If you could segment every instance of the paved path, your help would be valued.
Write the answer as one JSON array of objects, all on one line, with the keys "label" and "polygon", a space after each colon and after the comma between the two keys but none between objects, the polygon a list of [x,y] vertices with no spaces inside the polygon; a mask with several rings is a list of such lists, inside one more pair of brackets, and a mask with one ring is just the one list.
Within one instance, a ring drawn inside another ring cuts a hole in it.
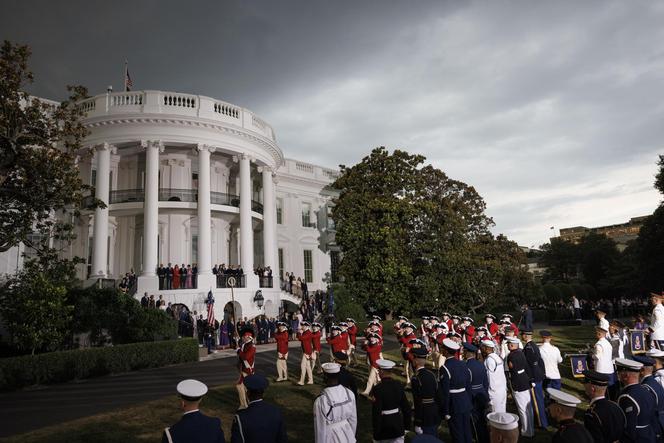
[{"label": "paved path", "polygon": [[[236,382],[238,375],[233,352],[226,352],[203,361],[101,377],[0,394],[0,408],[3,424],[0,428],[0,438],[22,433],[48,426],[158,399],[174,393],[178,382],[186,378],[192,378],[200,380],[211,387]],[[271,377],[276,377],[276,371],[274,351],[275,345],[260,345],[256,357],[256,368]],[[301,352],[297,342],[291,342],[292,349],[289,354],[288,364],[290,376],[299,375]],[[397,345],[392,334],[386,338],[386,349],[394,349]],[[324,345],[322,353],[329,354],[328,347]]]}]

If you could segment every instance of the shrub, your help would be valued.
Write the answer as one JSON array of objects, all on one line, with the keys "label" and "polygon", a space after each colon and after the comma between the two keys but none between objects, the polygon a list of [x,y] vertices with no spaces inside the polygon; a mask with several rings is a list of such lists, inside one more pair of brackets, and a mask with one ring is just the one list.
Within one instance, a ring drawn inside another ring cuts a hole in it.
[{"label": "shrub", "polygon": [[359,322],[364,320],[366,317],[366,313],[361,304],[357,302],[350,291],[342,284],[334,284],[332,288],[334,296],[334,316],[339,320],[350,317]]},{"label": "shrub", "polygon": [[107,347],[55,352],[0,359],[0,390],[10,390],[32,385],[62,382],[89,377],[149,368],[159,367],[172,364],[197,361],[199,353],[197,340],[187,338],[183,339],[158,342],[146,342]]}]

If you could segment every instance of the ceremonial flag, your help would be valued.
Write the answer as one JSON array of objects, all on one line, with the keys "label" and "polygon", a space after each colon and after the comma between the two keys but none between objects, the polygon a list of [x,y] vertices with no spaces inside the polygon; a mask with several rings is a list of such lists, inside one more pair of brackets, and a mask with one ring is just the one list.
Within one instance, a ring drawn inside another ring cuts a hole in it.
[{"label": "ceremonial flag", "polygon": [[213,325],[214,325],[215,321],[214,308],[214,300],[213,296],[212,291],[209,291],[208,294],[206,302],[208,311],[207,320],[208,324]]},{"label": "ceremonial flag", "polygon": [[124,81],[125,85],[125,92],[131,91],[132,87],[133,87],[133,83],[130,76],[128,69],[128,63],[126,60],[125,65],[125,77]]}]

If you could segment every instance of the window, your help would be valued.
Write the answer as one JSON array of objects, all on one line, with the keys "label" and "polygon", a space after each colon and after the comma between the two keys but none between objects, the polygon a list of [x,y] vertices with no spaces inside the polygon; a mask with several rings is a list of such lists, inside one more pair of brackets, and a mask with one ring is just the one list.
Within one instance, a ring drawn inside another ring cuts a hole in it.
[{"label": "window", "polygon": [[284,279],[284,253],[283,248],[279,248],[278,251],[278,259],[279,271],[280,279]]},{"label": "window", "polygon": [[192,235],[192,258],[191,263],[197,263],[198,251],[198,235]]},{"label": "window", "polygon": [[91,176],[90,185],[93,187],[97,186],[96,185],[96,177],[97,173],[96,169],[92,169],[91,172]]},{"label": "window", "polygon": [[311,204],[309,203],[302,203],[302,226],[305,227],[312,227],[311,218]]},{"label": "window", "polygon": [[327,226],[328,230],[335,230],[335,223],[332,217],[332,207],[328,205],[326,209],[327,213],[327,218],[326,216],[327,222]]},{"label": "window", "polygon": [[192,189],[198,189],[198,173],[192,173]]},{"label": "window", "polygon": [[304,276],[307,283],[313,282],[313,269],[312,250],[304,250]]},{"label": "window", "polygon": [[332,282],[338,282],[338,270],[340,259],[340,255],[339,251],[330,251],[331,267],[330,265],[331,277]]},{"label": "window", "polygon": [[281,198],[277,198],[276,201],[276,212],[277,224],[283,224],[283,199]]}]

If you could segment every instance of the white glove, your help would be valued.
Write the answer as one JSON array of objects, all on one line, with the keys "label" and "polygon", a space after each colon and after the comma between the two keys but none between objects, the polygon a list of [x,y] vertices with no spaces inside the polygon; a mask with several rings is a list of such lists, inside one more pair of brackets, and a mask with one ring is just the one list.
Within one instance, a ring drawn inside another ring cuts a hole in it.
[{"label": "white glove", "polygon": [[415,426],[414,429],[415,433],[419,435],[424,433],[423,432],[423,431],[421,427],[417,426]]}]

